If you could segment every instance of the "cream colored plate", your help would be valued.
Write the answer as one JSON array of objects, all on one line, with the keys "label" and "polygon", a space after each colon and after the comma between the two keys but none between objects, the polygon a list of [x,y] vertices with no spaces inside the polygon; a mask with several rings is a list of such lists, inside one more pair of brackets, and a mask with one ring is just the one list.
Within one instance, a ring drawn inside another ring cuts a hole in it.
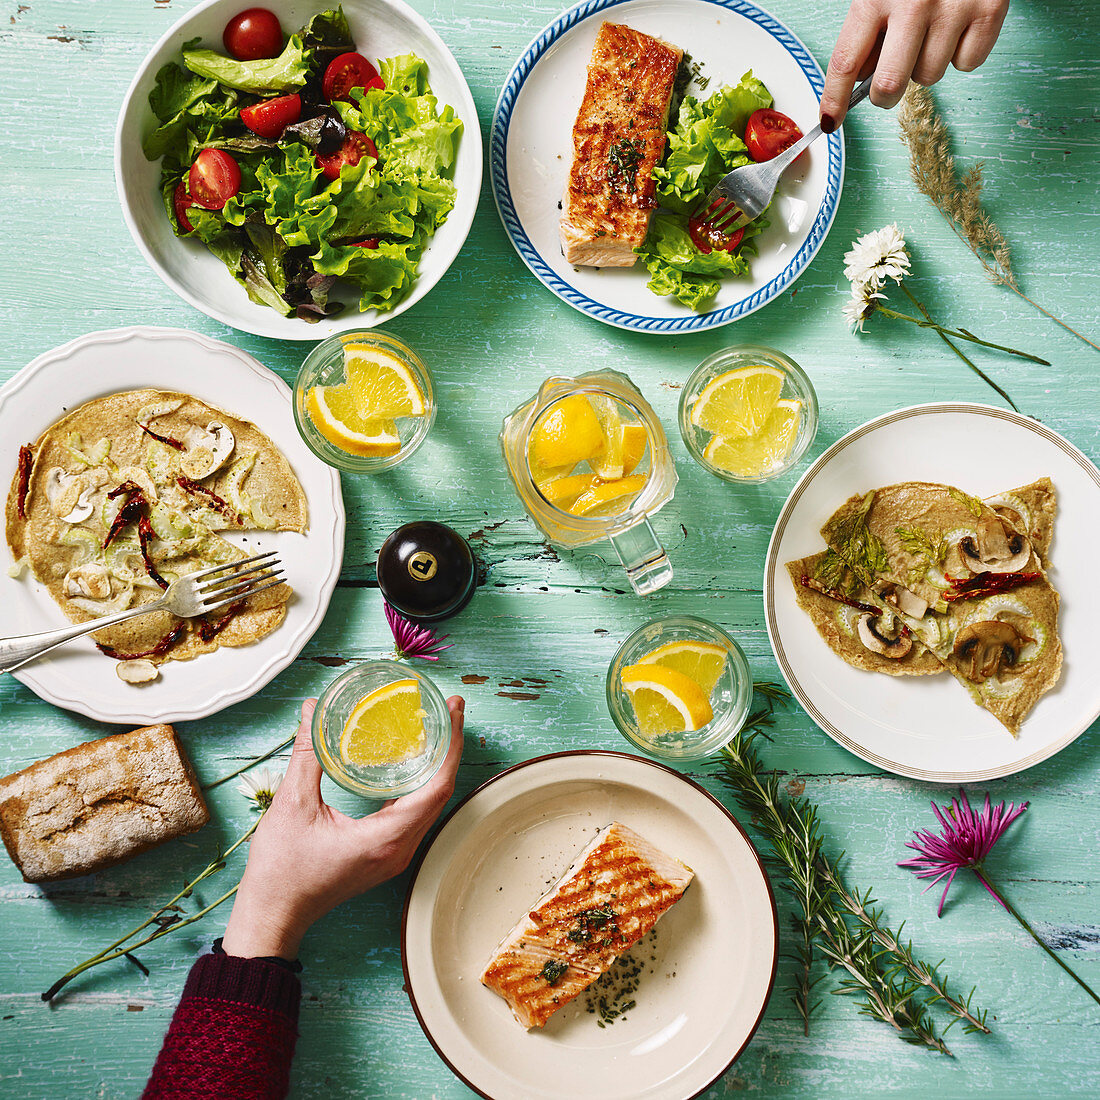
[{"label": "cream colored plate", "polygon": [[[471,794],[445,821],[414,875],[407,897],[402,929],[402,955],[410,1001],[427,1036],[449,1067],[480,1095],[499,1100],[679,1100],[697,1095],[724,1073],[751,1038],[763,1014],[774,980],[778,941],[776,911],[769,884],[757,854],[730,813],[698,785],[663,765],[620,753],[578,752],[542,757],[507,770]],[[602,1030],[584,1008],[583,994],[556,1014],[543,1029],[527,1032],[515,1021],[505,1002],[480,984],[479,976],[506,931],[567,867],[597,829],[617,819],[694,869],[696,877],[683,897],[657,924],[654,971],[646,973],[635,995],[637,1007]]]},{"label": "cream colored plate", "polygon": [[[1080,451],[1053,430],[1015,412],[983,405],[951,403],[906,408],[871,420],[833,444],[798,481],[779,515],[767,555],[764,582],[765,617],[776,660],[801,705],[828,735],[861,758],[895,773],[934,782],[957,783],[1005,777],[1049,758],[1085,731],[1100,712],[1100,679],[1096,674],[1097,634],[1097,547],[1100,543],[1100,472]],[[894,677],[853,669],[829,649],[797,604],[784,564],[824,548],[819,529],[837,507],[853,494],[900,481],[923,480],[952,484],[980,498],[1025,484],[1049,475],[1057,492],[1058,506],[1051,552],[1051,580],[1061,597],[1059,630],[1065,653],[1061,682],[1038,702],[1015,739],[992,715],[976,706],[960,683],[946,673],[933,677]]]},{"label": "cream colored plate", "polygon": [[[283,624],[253,645],[219,650],[190,661],[164,663],[158,680],[142,686],[124,684],[115,674],[113,661],[97,652],[89,637],[77,639],[12,674],[44,700],[101,721],[115,723],[169,722],[204,717],[251,696],[293,661],[323,620],[342,562],[345,519],[338,473],[315,457],[302,441],[293,423],[290,388],[276,375],[238,348],[183,330],[163,328],[128,328],[88,334],[39,356],[0,388],[0,478],[6,496],[20,444],[32,442],[64,413],[95,397],[146,386],[183,391],[256,425],[280,448],[306,491],[310,525],[307,533],[257,531],[225,536],[251,553],[277,549],[294,592]],[[9,577],[10,551],[1,542],[0,627],[5,634],[24,635],[68,625],[68,621],[44,588],[27,573],[19,580]]]}]

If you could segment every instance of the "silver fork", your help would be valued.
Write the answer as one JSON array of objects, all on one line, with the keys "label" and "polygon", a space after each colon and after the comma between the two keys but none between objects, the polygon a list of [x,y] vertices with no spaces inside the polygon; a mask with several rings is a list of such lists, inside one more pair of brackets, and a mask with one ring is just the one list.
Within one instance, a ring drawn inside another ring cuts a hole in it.
[{"label": "silver fork", "polygon": [[281,565],[275,551],[268,551],[243,560],[205,568],[183,576],[171,583],[158,600],[70,627],[19,637],[0,639],[0,673],[9,672],[73,639],[144,614],[164,610],[182,618],[191,618],[222,609],[235,602],[282,583]]},{"label": "silver fork", "polygon": [[[780,178],[786,169],[822,132],[819,124],[797,142],[770,160],[742,166],[729,172],[718,182],[695,211],[695,216],[704,220],[716,230],[729,235],[758,217],[772,200]],[[854,89],[848,104],[849,110],[863,100],[870,91],[872,77],[868,77]]]}]

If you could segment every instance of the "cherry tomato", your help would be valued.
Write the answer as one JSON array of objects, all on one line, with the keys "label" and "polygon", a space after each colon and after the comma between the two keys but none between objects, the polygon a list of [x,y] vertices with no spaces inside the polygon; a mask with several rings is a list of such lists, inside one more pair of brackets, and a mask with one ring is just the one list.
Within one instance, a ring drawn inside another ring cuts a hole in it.
[{"label": "cherry tomato", "polygon": [[341,147],[334,153],[328,156],[316,154],[316,162],[328,179],[333,180],[339,178],[341,167],[357,165],[364,155],[377,159],[377,150],[373,141],[365,135],[356,131],[349,130]]},{"label": "cherry tomato", "polygon": [[327,67],[322,80],[322,92],[328,100],[350,100],[350,93],[353,88],[384,88],[384,84],[376,69],[370,61],[357,52],[347,52],[336,57]]},{"label": "cherry tomato", "polygon": [[186,184],[182,179],[175,190],[173,197],[173,204],[174,212],[178,226],[185,233],[191,233],[194,228],[187,216],[186,212],[191,203],[190,195],[188,193]]},{"label": "cherry tomato", "polygon": [[248,129],[262,137],[273,140],[278,138],[285,127],[298,121],[301,114],[301,97],[297,94],[290,94],[261,102],[240,111],[240,119]]},{"label": "cherry tomato", "polygon": [[802,132],[795,122],[783,113],[766,108],[759,109],[751,114],[746,127],[745,142],[751,157],[757,162],[771,160],[803,137]]},{"label": "cherry tomato", "polygon": [[693,216],[688,223],[689,233],[693,242],[700,252],[709,253],[715,250],[721,251],[732,252],[739,247],[744,236],[744,228],[739,228],[731,234],[726,234],[718,230],[707,221]]},{"label": "cherry tomato", "polygon": [[361,241],[353,243],[352,247],[360,247],[368,249],[377,249],[379,246],[379,238],[375,237],[370,237]]},{"label": "cherry tomato", "polygon": [[201,151],[191,166],[186,187],[194,203],[209,210],[219,210],[239,191],[241,183],[241,172],[236,160],[224,150],[209,148]]},{"label": "cherry tomato", "polygon": [[271,10],[256,7],[242,11],[227,23],[223,33],[223,44],[228,53],[238,60],[247,61],[277,57],[283,49],[283,32],[277,16]]}]

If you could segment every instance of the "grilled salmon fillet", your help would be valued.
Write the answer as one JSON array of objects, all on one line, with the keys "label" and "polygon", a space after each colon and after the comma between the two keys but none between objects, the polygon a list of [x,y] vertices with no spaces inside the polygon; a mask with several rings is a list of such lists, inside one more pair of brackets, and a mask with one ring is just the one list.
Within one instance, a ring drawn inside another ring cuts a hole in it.
[{"label": "grilled salmon fillet", "polygon": [[526,1028],[541,1027],[559,1009],[584,990],[650,930],[658,920],[682,895],[695,874],[685,864],[661,851],[625,825],[614,821],[594,838],[557,882],[505,936],[481,976],[482,983],[505,999],[518,1022]]},{"label": "grilled salmon fillet", "polygon": [[574,265],[628,267],[635,263],[634,249],[643,243],[656,202],[652,170],[663,155],[668,111],[682,51],[676,47],[624,25],[604,22],[598,32],[588,72],[586,89],[573,131],[574,155],[564,194],[559,234],[565,260]]}]

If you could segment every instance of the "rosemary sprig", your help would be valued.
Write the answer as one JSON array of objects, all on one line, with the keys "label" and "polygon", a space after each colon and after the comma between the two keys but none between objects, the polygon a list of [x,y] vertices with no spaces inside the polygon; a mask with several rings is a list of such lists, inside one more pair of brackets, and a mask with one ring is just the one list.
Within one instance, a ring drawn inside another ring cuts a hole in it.
[{"label": "rosemary sprig", "polygon": [[987,1031],[984,1011],[970,1008],[974,992],[963,1002],[950,991],[938,964],[933,967],[914,956],[911,944],[902,945],[900,934],[887,929],[869,894],[854,893],[846,887],[835,863],[824,854],[816,807],[807,798],[781,796],[777,774],[765,772],[754,744],[774,722],[774,706],[790,694],[772,683],[754,685],[763,702],[753,710],[744,728],[719,755],[720,779],[768,842],[775,860],[785,873],[784,887],[795,900],[796,957],[799,967],[795,980],[795,1001],[806,1029],[812,1012],[810,971],[815,946],[844,977],[834,992],[861,998],[861,1012],[892,1026],[904,1040],[951,1054],[930,1015],[929,1006],[940,1001],[955,1018],[966,1020],[967,1030]]},{"label": "rosemary sprig", "polygon": [[1046,316],[1098,351],[1100,347],[1023,292],[1012,269],[1010,250],[1007,240],[982,206],[983,164],[977,161],[960,179],[950,149],[950,132],[929,90],[911,82],[898,111],[901,140],[908,147],[910,158],[910,174],[918,189],[928,197],[945,218],[953,232],[966,244],[981,263],[994,284],[1005,286]]}]

